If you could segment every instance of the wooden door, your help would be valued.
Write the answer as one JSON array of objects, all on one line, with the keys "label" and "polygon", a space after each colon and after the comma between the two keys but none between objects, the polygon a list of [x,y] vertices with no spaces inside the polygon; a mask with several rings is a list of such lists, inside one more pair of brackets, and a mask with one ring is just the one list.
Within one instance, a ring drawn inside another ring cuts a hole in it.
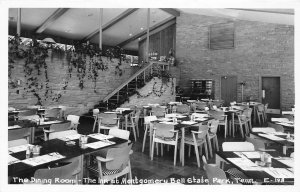
[{"label": "wooden door", "polygon": [[237,101],[237,77],[235,76],[222,76],[221,79],[221,98],[224,102],[224,105],[227,106],[233,101]]},{"label": "wooden door", "polygon": [[280,109],[280,77],[262,77],[262,95],[261,93],[262,99],[262,103],[266,104],[267,102],[268,104],[268,108],[271,109]]}]

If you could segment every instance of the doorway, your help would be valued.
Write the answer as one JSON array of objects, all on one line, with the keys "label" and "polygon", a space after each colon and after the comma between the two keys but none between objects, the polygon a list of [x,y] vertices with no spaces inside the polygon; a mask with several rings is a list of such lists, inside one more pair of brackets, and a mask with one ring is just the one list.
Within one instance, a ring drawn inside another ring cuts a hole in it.
[{"label": "doorway", "polygon": [[262,103],[264,104],[268,103],[268,109],[270,110],[274,109],[273,110],[279,109],[280,110],[281,103],[280,102],[280,77],[262,77],[262,90],[261,94],[262,98]]},{"label": "doorway", "polygon": [[229,106],[230,102],[235,101],[237,101],[237,77],[235,76],[222,76],[221,79],[221,98],[224,102],[225,107],[226,106]]}]

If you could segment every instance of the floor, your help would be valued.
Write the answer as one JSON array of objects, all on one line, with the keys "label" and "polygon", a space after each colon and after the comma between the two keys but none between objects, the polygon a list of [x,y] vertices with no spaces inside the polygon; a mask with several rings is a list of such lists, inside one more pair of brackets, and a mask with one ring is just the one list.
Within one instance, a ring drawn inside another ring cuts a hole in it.
[{"label": "floor", "polygon": [[[188,182],[190,182],[193,178],[198,179],[199,183],[192,183],[195,184],[207,184],[200,181],[206,178],[206,174],[202,167],[202,160],[201,163],[201,168],[198,168],[195,154],[192,152],[191,157],[188,157],[187,151],[186,149],[185,162],[185,166],[182,166],[179,160],[179,153],[178,153],[176,166],[173,165],[173,148],[171,145],[169,152],[165,148],[163,157],[155,154],[152,162],[149,155],[149,138],[147,138],[145,150],[146,151],[142,152],[143,127],[139,127],[141,131],[140,136],[133,146],[133,153],[130,158],[131,159],[132,173],[133,179],[138,179],[144,183],[152,182],[155,180],[161,180],[159,182],[173,182],[178,181],[185,184],[192,184]],[[78,128],[78,132],[82,134],[87,134],[92,133],[93,119],[89,117],[80,117],[80,124]],[[220,149],[223,142],[226,141],[243,141],[243,139],[227,137],[225,140],[221,129],[218,137]],[[208,159],[208,163],[215,163],[215,158]],[[131,134],[130,138],[133,142],[134,139],[132,135]]]}]

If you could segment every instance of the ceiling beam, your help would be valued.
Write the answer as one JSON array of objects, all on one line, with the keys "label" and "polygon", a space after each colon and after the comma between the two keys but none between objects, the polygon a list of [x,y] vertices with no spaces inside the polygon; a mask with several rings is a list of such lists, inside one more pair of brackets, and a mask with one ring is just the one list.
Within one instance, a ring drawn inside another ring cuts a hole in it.
[{"label": "ceiling beam", "polygon": [[284,10],[277,9],[279,10],[271,9],[248,9],[232,8],[228,8],[230,9],[237,10],[246,11],[257,12],[272,13],[279,14],[294,15],[294,11],[291,9],[292,10],[282,9]]},{"label": "ceiling beam", "polygon": [[180,12],[177,10],[173,8],[159,8],[162,10],[176,17],[180,16]]},{"label": "ceiling beam", "polygon": [[41,33],[48,27],[53,23],[67,11],[70,9],[68,8],[59,8],[45,20],[41,26],[39,26],[35,32],[37,33]]},{"label": "ceiling beam", "polygon": [[[109,22],[102,26],[102,32],[103,32],[111,27],[120,21],[124,19],[131,14],[137,10],[139,9],[137,8],[130,8],[126,10],[120,14],[116,17],[109,21]],[[93,32],[91,33],[83,39],[83,41],[87,41],[89,40],[100,32],[98,27],[98,29],[97,29]]]},{"label": "ceiling beam", "polygon": [[[172,16],[166,19],[161,22],[158,23],[151,27],[150,28],[150,34],[151,36],[154,32],[155,30],[155,33],[171,25],[176,23],[176,17],[174,16]],[[122,47],[131,42],[147,34],[147,30],[145,30],[141,32],[122,42],[117,45],[118,46]]]}]

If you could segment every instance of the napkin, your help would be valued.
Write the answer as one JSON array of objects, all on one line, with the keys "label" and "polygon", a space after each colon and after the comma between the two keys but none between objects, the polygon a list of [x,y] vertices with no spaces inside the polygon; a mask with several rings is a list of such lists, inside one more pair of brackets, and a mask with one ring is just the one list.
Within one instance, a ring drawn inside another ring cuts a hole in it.
[{"label": "napkin", "polygon": [[113,138],[115,136],[102,134],[100,133],[95,133],[97,134],[92,134],[88,135],[88,136],[98,140],[105,140]]},{"label": "napkin", "polygon": [[109,141],[97,141],[99,142],[95,142],[87,144],[86,143],[86,147],[87,147],[91,148],[96,149],[108,146],[114,144],[115,144],[115,142]]},{"label": "napkin", "polygon": [[294,173],[293,173],[290,171],[284,168],[277,168],[270,167],[266,168],[262,168],[263,170],[264,171],[270,175],[275,178],[294,178]]},{"label": "napkin", "polygon": [[182,121],[181,124],[189,125],[196,124],[198,122],[192,121]]},{"label": "napkin", "polygon": [[56,152],[52,152],[54,153],[51,153],[44,155],[36,157],[23,160],[21,161],[24,163],[32,166],[36,166],[47,163],[58,160],[59,159],[65,158],[66,157]]},{"label": "napkin", "polygon": [[243,170],[254,171],[261,170],[261,167],[260,167],[250,160],[246,158],[228,158],[226,159],[230,161],[234,164],[239,167]]},{"label": "napkin", "polygon": [[50,124],[59,123],[63,121],[55,120],[53,121],[40,122],[40,125],[45,125]]}]

